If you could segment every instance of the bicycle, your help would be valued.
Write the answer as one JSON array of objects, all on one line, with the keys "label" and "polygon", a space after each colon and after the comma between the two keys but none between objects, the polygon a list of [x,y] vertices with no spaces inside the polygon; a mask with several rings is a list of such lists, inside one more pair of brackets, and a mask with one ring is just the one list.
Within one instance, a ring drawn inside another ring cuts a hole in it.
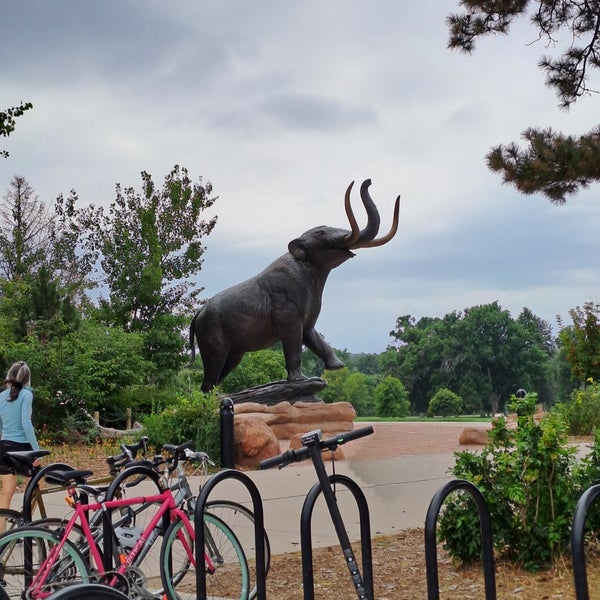
[{"label": "bicycle", "polygon": [[[6,529],[9,530],[33,522],[34,513],[39,512],[39,519],[48,519],[47,510],[43,500],[43,496],[63,489],[55,486],[41,489],[40,483],[48,472],[59,469],[70,469],[74,467],[65,463],[53,463],[43,466],[36,466],[35,462],[40,458],[51,454],[49,450],[32,450],[30,451],[9,451],[4,454],[3,459],[17,472],[27,472],[30,478],[23,494],[22,507],[20,511],[12,509],[0,509],[0,519],[6,519]],[[121,444],[121,454],[107,457],[106,461],[109,468],[109,475],[95,479],[89,482],[90,485],[98,485],[110,483],[126,464],[132,463],[136,458],[139,451],[145,457],[147,450],[148,437],[144,436],[136,444]]]},{"label": "bicycle", "polygon": [[[209,468],[216,465],[205,452],[192,450],[193,441],[190,440],[178,446],[166,444],[162,448],[171,456],[165,461],[160,455],[152,460],[152,466],[158,473],[160,465],[165,465],[158,482],[159,487],[163,489],[168,486],[174,494],[175,502],[187,512],[189,517],[193,521],[197,494],[192,492],[189,477],[200,476],[199,490],[209,475]],[[252,511],[242,504],[230,500],[217,499],[206,502],[205,511],[219,518],[234,532],[244,552],[250,573],[250,584],[249,600],[253,599],[257,594],[256,583],[256,562],[253,558],[255,554],[254,515]],[[265,565],[265,578],[270,564],[270,544],[267,533],[263,530]],[[128,468],[113,482],[113,487],[117,489],[125,477],[144,469],[133,469]],[[198,464],[197,468],[188,476],[185,471],[184,464]],[[118,528],[122,534],[129,535],[129,527]],[[134,526],[132,541],[135,540],[136,530],[139,535],[139,526]],[[139,562],[137,566],[144,572],[149,569]],[[107,493],[107,498],[111,497],[113,493],[111,489]]]},{"label": "bicycle", "polygon": [[[357,595],[360,600],[369,600],[373,599],[372,575],[371,571],[364,577],[361,573],[344,524],[337,502],[333,485],[336,480],[336,476],[328,477],[322,455],[323,451],[335,451],[338,446],[353,440],[372,434],[374,430],[372,426],[367,426],[323,440],[321,430],[315,430],[304,434],[301,438],[303,446],[298,449],[290,449],[280,455],[259,462],[259,469],[265,469],[277,466],[282,468],[294,462],[298,462],[310,458],[315,469],[320,487],[326,502],[328,510],[335,528],[339,543]],[[306,567],[303,555],[303,574],[306,582]],[[312,584],[312,565],[310,579]],[[311,497],[316,486],[311,491]]]},{"label": "bicycle", "polygon": [[[206,453],[192,451],[193,442],[189,441],[177,446],[167,444],[162,447],[170,456],[166,459],[159,455],[149,459],[135,461],[131,460],[137,451],[135,447],[121,446],[125,453],[106,459],[112,467],[113,482],[106,491],[106,499],[120,498],[126,489],[147,480],[158,493],[169,486],[173,493],[176,504],[186,510],[192,520],[194,515],[196,497],[193,493],[183,464],[198,464],[196,470],[191,473],[190,477],[200,474],[200,488],[209,474],[209,467],[216,466]],[[254,557],[254,514],[246,506],[229,500],[217,500],[207,502],[206,510],[226,523],[235,534],[245,554],[250,572],[251,586],[249,599],[256,597],[256,561],[247,557]],[[152,511],[145,511],[148,506],[140,505],[133,510],[129,509],[113,518],[113,525],[122,545],[130,549],[136,542]],[[146,587],[150,581],[149,573],[157,573],[152,558],[159,559],[150,551],[151,547],[167,528],[163,528],[149,543],[146,550],[139,554],[134,567],[138,569],[139,581],[146,580]],[[85,556],[86,541],[82,531],[75,526],[71,534],[71,540]],[[99,545],[102,537],[102,514],[90,518],[90,525]],[[52,529],[57,529],[64,526],[64,519],[46,518],[31,524]],[[265,576],[268,571],[270,560],[270,544],[267,534],[264,530]],[[148,473],[147,468],[153,469],[157,475]],[[128,457],[130,461],[122,465],[122,460]],[[119,470],[118,476],[113,472]]]},{"label": "bicycle", "polygon": [[[160,493],[137,498],[107,499],[99,502],[83,503],[80,496],[96,494],[97,490],[85,484],[85,479],[91,475],[92,471],[55,471],[47,476],[54,483],[64,485],[73,504],[74,514],[59,532],[47,530],[42,527],[28,526],[0,535],[0,575],[10,596],[28,597],[35,600],[46,598],[54,591],[66,585],[91,582],[102,583],[124,590],[129,598],[179,598],[179,592],[195,585],[194,529],[186,511],[176,505],[172,490],[168,488]],[[242,549],[233,532],[216,516],[206,513],[204,523],[207,542],[204,555],[210,588],[210,597],[247,600],[249,585],[248,566]],[[158,508],[131,548],[124,548],[112,529],[112,521],[103,519],[105,548],[101,550],[95,539],[88,520],[88,513],[102,511],[105,515],[114,510],[146,504],[157,504]],[[144,576],[134,565],[137,558],[165,523],[169,523],[161,547],[160,558],[161,588],[149,593],[145,586]],[[86,541],[91,564],[69,537],[78,525]],[[119,558],[118,566],[113,567],[112,556],[105,546],[108,540],[115,544]],[[147,467],[139,465],[133,468],[139,472],[156,473]]]}]

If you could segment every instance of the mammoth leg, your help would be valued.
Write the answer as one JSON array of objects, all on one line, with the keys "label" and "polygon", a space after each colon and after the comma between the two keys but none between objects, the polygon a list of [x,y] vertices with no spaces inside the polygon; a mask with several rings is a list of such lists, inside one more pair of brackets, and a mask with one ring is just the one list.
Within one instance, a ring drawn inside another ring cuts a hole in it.
[{"label": "mammoth leg", "polygon": [[289,333],[285,336],[281,336],[286,368],[288,374],[287,379],[289,381],[298,381],[306,379],[301,369],[302,355],[302,339],[300,331],[299,329],[297,332]]},{"label": "mammoth leg", "polygon": [[344,367],[345,363],[336,356],[332,348],[315,329],[311,329],[304,332],[304,344],[318,356],[324,362],[325,370],[336,370]]},{"label": "mammoth leg", "polygon": [[220,373],[219,382],[223,380],[233,369],[235,369],[241,361],[245,353],[230,353],[227,357],[222,368]]},{"label": "mammoth leg", "polygon": [[204,392],[208,392],[217,385],[222,378],[222,373],[226,360],[226,356],[222,353],[216,353],[213,349],[201,348],[201,355],[203,364],[204,374],[201,390]]}]

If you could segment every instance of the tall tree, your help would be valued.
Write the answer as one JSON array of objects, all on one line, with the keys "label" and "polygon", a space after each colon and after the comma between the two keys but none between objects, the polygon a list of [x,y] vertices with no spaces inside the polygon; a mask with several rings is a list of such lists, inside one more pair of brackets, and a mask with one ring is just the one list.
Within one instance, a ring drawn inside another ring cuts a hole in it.
[{"label": "tall tree", "polygon": [[216,223],[216,217],[204,221],[203,212],[215,202],[216,198],[211,197],[212,187],[210,183],[192,183],[186,169],[175,166],[165,179],[162,189],[156,187],[150,174],[143,172],[141,195],[132,188],[123,189],[119,183],[116,187],[117,198],[109,207],[109,214],[99,219],[94,236],[96,245],[102,256],[103,282],[109,290],[109,298],[102,303],[102,312],[104,319],[130,330],[147,331],[159,315],[172,313],[181,314],[189,313],[201,289],[196,289],[187,279],[201,269],[204,248],[202,244],[203,237],[209,235]]},{"label": "tall tree", "polygon": [[[7,137],[14,131],[16,123],[16,119],[24,114],[24,112],[34,107],[31,102],[21,102],[18,106],[9,108],[2,111],[0,111],[0,136]],[[7,158],[9,155],[8,151],[0,151],[0,157]]]},{"label": "tall tree", "polygon": [[[546,82],[557,94],[561,107],[567,108],[582,96],[599,92],[589,86],[590,71],[600,66],[600,8],[597,1],[558,0],[460,0],[458,4],[466,10],[461,14],[451,14],[447,20],[450,33],[449,47],[472,53],[478,38],[491,34],[507,34],[512,23],[520,17],[529,16],[538,38],[546,40],[548,46],[556,47],[562,44],[564,49],[560,57],[541,56],[538,66],[546,72]],[[529,145],[522,150],[517,143],[495,146],[486,156],[488,167],[493,171],[501,173],[504,182],[514,184],[523,194],[542,193],[554,203],[563,204],[567,197],[592,183],[600,180],[600,126],[595,126],[590,132],[580,136],[564,135],[551,129],[528,128],[522,135]]]},{"label": "tall tree", "polygon": [[600,381],[600,303],[588,302],[581,307],[577,307],[568,311],[573,322],[573,326],[562,327],[559,334],[566,360],[570,365],[573,379],[583,384],[591,380]]},{"label": "tall tree", "polygon": [[495,303],[468,308],[461,312],[453,312],[440,319],[426,318],[416,322],[410,315],[399,318],[397,332],[390,332],[398,341],[399,376],[408,389],[414,413],[425,412],[430,399],[438,389],[445,387],[460,395],[468,409],[494,412],[519,387],[527,387],[539,381],[550,354],[549,329],[526,308],[517,319],[513,320],[508,312]]},{"label": "tall tree", "polygon": [[87,279],[97,259],[97,253],[84,247],[83,237],[90,223],[98,219],[93,207],[82,210],[75,208],[76,195],[72,194],[66,201],[61,195],[53,205],[47,206],[41,201],[25,178],[14,176],[0,206],[0,279],[5,308],[11,312],[15,325],[14,330],[16,338],[20,339],[29,333],[35,333],[45,338],[52,333],[59,334],[62,330],[62,325],[75,324],[78,320],[73,305],[83,300],[85,288],[90,284]]}]

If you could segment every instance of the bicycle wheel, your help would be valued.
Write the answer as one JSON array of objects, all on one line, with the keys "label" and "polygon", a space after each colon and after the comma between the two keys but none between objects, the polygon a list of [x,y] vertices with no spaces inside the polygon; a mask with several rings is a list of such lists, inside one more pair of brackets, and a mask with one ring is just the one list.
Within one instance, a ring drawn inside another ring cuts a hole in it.
[{"label": "bicycle wheel", "polygon": [[[132,550],[158,508],[159,504],[149,503],[144,499],[150,496],[160,494],[161,490],[156,472],[145,465],[136,464],[125,468],[115,478],[107,490],[106,500],[124,498],[122,497],[140,498],[140,502],[121,509],[112,509],[110,513],[115,539],[108,540],[110,545],[109,552],[113,555],[115,567],[120,564],[119,553],[129,554]],[[160,541],[169,524],[168,513],[162,522],[157,526],[130,568],[128,574],[129,582],[136,587],[141,595],[158,595],[163,591],[160,576],[156,567],[160,554]],[[103,538],[103,528],[101,520],[98,524],[98,534],[95,541],[107,548]]]},{"label": "bicycle wheel", "polygon": [[[254,514],[250,509],[243,505],[232,501],[224,500],[215,500],[206,502],[205,510],[221,519],[234,533],[241,545],[248,563],[251,589],[249,596],[250,600],[255,597],[257,592],[256,585],[255,536],[255,527]],[[268,572],[270,564],[270,544],[266,530],[264,530],[265,578]]]},{"label": "bicycle wheel", "polygon": [[[249,592],[249,575],[248,566],[242,549],[235,535],[222,520],[206,512],[204,516],[205,538],[205,551],[211,563],[203,566],[206,570],[206,584],[207,600],[247,600]],[[170,600],[179,600],[196,597],[196,576],[194,548],[194,539],[182,520],[176,520],[171,524],[164,537],[160,558],[160,572],[166,598]]]},{"label": "bicycle wheel", "polygon": [[89,571],[84,558],[74,546],[67,540],[58,555],[50,562],[44,563],[61,540],[49,530],[27,526],[3,534],[0,538],[0,580],[4,589],[11,598],[36,597],[41,593],[50,593],[65,586],[89,581]]},{"label": "bicycle wheel", "polygon": [[[102,584],[78,584],[72,586],[66,587],[56,592],[51,596],[51,600],[126,600],[129,598],[120,591]],[[4,599],[0,595],[0,600]]]}]

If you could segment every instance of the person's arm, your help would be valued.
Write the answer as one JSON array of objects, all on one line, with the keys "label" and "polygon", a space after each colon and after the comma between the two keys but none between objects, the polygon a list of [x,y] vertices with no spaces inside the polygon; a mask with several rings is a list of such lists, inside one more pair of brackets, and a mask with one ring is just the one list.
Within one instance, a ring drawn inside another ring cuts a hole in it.
[{"label": "person's arm", "polygon": [[39,446],[32,423],[31,417],[32,415],[33,395],[31,391],[26,389],[22,390],[23,398],[21,410],[21,422],[24,433],[33,450],[40,450]]}]

